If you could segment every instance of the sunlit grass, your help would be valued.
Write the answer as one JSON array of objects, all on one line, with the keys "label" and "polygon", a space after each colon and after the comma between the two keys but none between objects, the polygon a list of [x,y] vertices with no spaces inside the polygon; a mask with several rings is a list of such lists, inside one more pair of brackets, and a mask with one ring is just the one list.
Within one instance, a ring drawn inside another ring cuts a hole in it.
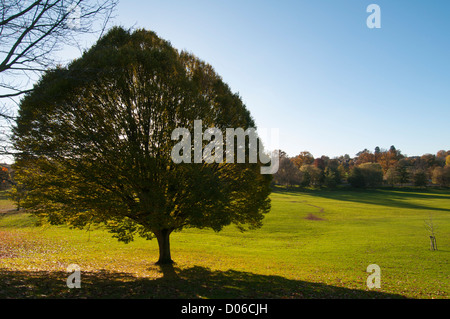
[{"label": "sunlit grass", "polygon": [[[125,297],[184,297],[232,298],[247,297],[304,298],[337,297],[381,297],[404,296],[414,298],[449,298],[450,266],[450,192],[442,190],[422,190],[392,189],[359,191],[295,190],[279,189],[272,194],[272,210],[266,217],[262,229],[241,233],[234,226],[226,227],[221,233],[206,230],[186,229],[171,236],[172,256],[176,263],[176,270],[183,281],[173,281],[167,290],[148,291],[142,288],[156,283],[159,288],[163,274],[154,264],[158,256],[157,242],[139,238],[127,245],[119,242],[103,229],[95,229],[89,232],[61,227],[35,227],[35,218],[24,213],[11,212],[0,217],[0,268],[10,280],[33,273],[59,274],[58,288],[38,292],[44,296],[68,293],[65,283],[65,270],[70,263],[78,264],[89,280],[83,292],[98,297],[118,294]],[[377,292],[389,294],[366,295],[366,267],[371,264],[378,264],[381,268],[381,288]],[[127,292],[98,292],[95,287],[96,279],[106,285],[109,277],[112,282],[139,282],[143,285],[139,293],[130,293],[134,285],[127,286]],[[429,240],[424,221],[431,215],[437,228],[438,251],[429,251]],[[227,287],[226,282],[234,282],[235,288]],[[8,294],[14,294],[14,289],[9,287]],[[342,287],[348,290],[335,290]]]}]

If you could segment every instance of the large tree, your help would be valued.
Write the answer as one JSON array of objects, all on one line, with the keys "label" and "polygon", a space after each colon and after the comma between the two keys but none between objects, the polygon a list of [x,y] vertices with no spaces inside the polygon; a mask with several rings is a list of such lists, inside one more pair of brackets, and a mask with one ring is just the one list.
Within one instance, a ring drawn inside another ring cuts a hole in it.
[{"label": "large tree", "polygon": [[365,186],[370,187],[377,187],[382,185],[383,179],[383,171],[381,165],[377,163],[365,163],[358,166],[364,178]]},{"label": "large tree", "polygon": [[450,186],[450,169],[449,165],[444,167],[435,167],[432,173],[432,182],[441,186],[445,187]]},{"label": "large tree", "polygon": [[314,162],[314,158],[312,154],[311,153],[307,151],[304,151],[292,159],[294,163],[297,167],[299,169],[304,165],[312,164]]},{"label": "large tree", "polygon": [[279,168],[277,172],[273,176],[273,182],[276,184],[287,186],[300,185],[302,182],[302,174],[298,168],[296,167],[291,158],[288,157],[285,152],[279,150],[280,157],[279,164]]},{"label": "large tree", "polygon": [[[252,128],[255,124],[240,97],[232,92],[212,67],[189,53],[176,51],[169,43],[150,31],[138,30],[132,33],[121,28],[114,28],[79,59],[64,68],[58,68],[46,73],[32,91],[22,101],[14,134],[14,143],[19,153],[16,158],[16,178],[27,191],[21,203],[23,207],[55,224],[67,223],[80,228],[92,223],[105,223],[110,231],[120,240],[128,242],[137,234],[149,239],[156,237],[159,245],[159,264],[171,263],[169,237],[172,232],[188,227],[209,228],[219,232],[225,225],[234,224],[241,230],[260,227],[265,213],[270,209],[269,195],[271,176],[260,174],[262,163],[248,163],[248,151],[246,163],[228,163],[223,152],[224,163],[174,163],[171,153],[176,142],[171,139],[175,128],[185,128],[194,133],[194,120],[202,120],[203,128],[214,127],[223,132],[228,128]],[[200,146],[204,149],[208,142],[204,141]]]}]

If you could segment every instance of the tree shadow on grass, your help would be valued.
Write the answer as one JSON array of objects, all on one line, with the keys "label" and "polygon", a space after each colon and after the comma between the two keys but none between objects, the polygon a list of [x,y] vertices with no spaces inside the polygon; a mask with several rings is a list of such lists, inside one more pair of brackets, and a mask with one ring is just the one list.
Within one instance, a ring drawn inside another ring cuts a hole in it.
[{"label": "tree shadow on grass", "polygon": [[[0,270],[0,298],[12,298],[16,299],[33,298],[50,298],[54,299],[65,298],[75,299],[84,298],[91,299],[132,298],[141,299],[145,298],[166,299],[192,299],[201,298],[224,299],[283,299],[312,298],[353,299],[366,299],[405,298],[399,295],[373,291],[357,290],[323,284],[288,279],[278,276],[256,274],[231,270],[225,271],[215,271],[202,267],[197,266],[181,270],[176,268],[163,270],[165,276],[156,279],[139,277],[124,273],[113,273],[104,271],[94,272],[81,272],[81,288],[69,289],[66,285],[66,280],[70,273],[41,271],[37,272]],[[176,270],[176,276],[172,275]]]},{"label": "tree shadow on grass", "polygon": [[450,212],[450,208],[441,208],[424,205],[411,202],[411,200],[435,200],[450,199],[450,190],[435,189],[423,190],[403,188],[358,189],[346,188],[340,188],[332,190],[328,189],[287,188],[275,187],[272,192],[289,195],[299,195],[303,194],[341,201],[356,202],[360,203],[410,209],[416,209],[442,211]]}]

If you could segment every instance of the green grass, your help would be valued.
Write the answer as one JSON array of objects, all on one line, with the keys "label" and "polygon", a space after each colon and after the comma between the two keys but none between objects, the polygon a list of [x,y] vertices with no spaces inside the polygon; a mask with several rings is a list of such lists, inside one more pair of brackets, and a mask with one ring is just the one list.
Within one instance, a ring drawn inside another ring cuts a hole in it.
[{"label": "green grass", "polygon": [[[241,233],[233,225],[218,233],[206,230],[188,229],[171,236],[172,256],[176,263],[175,267],[162,269],[152,264],[158,259],[157,241],[147,241],[139,238],[127,245],[116,241],[106,231],[99,229],[89,232],[60,227],[35,227],[35,217],[13,211],[0,213],[0,297],[46,297],[69,298],[81,297],[168,298],[431,298],[448,298],[450,290],[450,194],[450,190],[386,189],[358,191],[344,190],[299,190],[278,188],[272,195],[272,210],[266,217],[262,229]],[[77,263],[82,269],[82,289],[70,290],[65,285],[67,265]],[[367,267],[370,263],[381,266],[381,288],[370,290],[366,287]],[[423,222],[431,216],[437,228],[438,251],[430,251],[428,233]],[[0,196],[0,207],[12,208],[11,203]]]}]

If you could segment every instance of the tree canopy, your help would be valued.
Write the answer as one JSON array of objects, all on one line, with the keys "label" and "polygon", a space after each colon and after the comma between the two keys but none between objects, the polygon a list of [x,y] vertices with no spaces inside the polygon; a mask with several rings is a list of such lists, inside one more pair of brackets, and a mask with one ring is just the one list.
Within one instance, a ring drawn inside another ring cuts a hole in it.
[{"label": "tree canopy", "polygon": [[21,102],[17,123],[14,129],[14,145],[19,152],[16,158],[16,179],[26,192],[20,205],[55,224],[67,223],[80,229],[91,223],[105,223],[110,231],[120,240],[127,242],[139,235],[149,239],[157,237],[160,250],[159,263],[171,263],[169,236],[172,232],[186,227],[209,228],[219,232],[226,225],[235,224],[242,230],[260,227],[265,213],[270,210],[270,175],[260,174],[261,163],[224,163],[175,164],[171,158],[171,151],[176,142],[170,139],[174,128],[185,127],[192,133],[195,120],[202,120],[204,128],[213,127],[220,129],[256,127],[254,122],[238,94],[233,93],[211,66],[189,53],[178,51],[151,31],[139,30],[132,32],[116,27],[99,40],[89,51],[66,67],[60,67],[47,72]]},{"label": "tree canopy", "polygon": [[[436,155],[427,153],[420,156],[407,156],[393,145],[388,149],[383,149],[378,146],[372,152],[367,148],[357,153],[353,158],[347,154],[333,158],[323,155],[317,158],[307,151],[300,152],[298,156],[290,157],[282,150],[278,152],[283,155],[280,161],[278,173],[274,174],[273,183],[286,186],[321,187],[334,188],[340,184],[349,185],[357,188],[362,187],[378,187],[384,185],[397,186],[412,186],[425,187],[430,185],[446,186],[450,185],[448,171],[450,164],[450,150],[439,150]],[[296,169],[291,166],[294,165]]]}]

